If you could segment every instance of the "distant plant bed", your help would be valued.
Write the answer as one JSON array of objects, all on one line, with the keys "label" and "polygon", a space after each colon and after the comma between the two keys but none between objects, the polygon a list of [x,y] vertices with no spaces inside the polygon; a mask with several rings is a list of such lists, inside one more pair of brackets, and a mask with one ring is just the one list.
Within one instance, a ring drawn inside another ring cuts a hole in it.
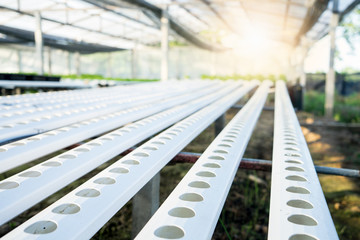
[{"label": "distant plant bed", "polygon": [[268,75],[263,75],[259,74],[253,75],[252,74],[242,75],[235,74],[233,75],[228,75],[224,76],[216,75],[202,75],[201,78],[204,79],[209,79],[213,80],[217,79],[222,80],[251,80],[256,79],[260,81],[269,80],[273,81],[274,82],[277,80],[282,80],[287,81],[286,76],[283,74],[276,76],[272,74]]},{"label": "distant plant bed", "polygon": [[115,78],[103,77],[102,75],[86,74],[81,74],[80,76],[73,74],[71,75],[62,75],[61,78],[79,79],[94,80],[107,80],[126,81],[131,81],[146,82],[150,82],[159,81],[159,79],[141,79],[133,78],[135,79],[129,78]]},{"label": "distant plant bed", "polygon": [[[360,123],[360,93],[356,93],[349,96],[345,96],[336,95],[335,99],[334,114],[334,118],[336,121],[348,123]],[[325,94],[320,92],[314,91],[309,91],[305,93],[304,104],[304,111],[312,113],[318,116],[323,116],[324,112]]]}]

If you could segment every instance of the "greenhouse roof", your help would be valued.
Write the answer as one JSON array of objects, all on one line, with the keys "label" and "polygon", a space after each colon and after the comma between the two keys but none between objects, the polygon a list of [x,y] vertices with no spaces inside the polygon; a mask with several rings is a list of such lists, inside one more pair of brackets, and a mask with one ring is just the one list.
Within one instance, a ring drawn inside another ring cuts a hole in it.
[{"label": "greenhouse roof", "polygon": [[[42,18],[42,27],[45,45],[70,51],[78,51],[85,53],[120,50],[133,48],[137,45],[159,45],[161,36],[160,25],[161,10],[166,8],[170,21],[170,40],[181,42],[186,41],[205,49],[214,50],[223,49],[219,40],[222,36],[232,34],[240,37],[258,31],[266,31],[268,37],[273,40],[296,46],[303,35],[312,40],[318,40],[328,32],[332,8],[332,1],[326,0],[187,0],[46,0],[39,1],[35,0],[2,0],[0,4],[0,43],[33,43],[34,38],[29,37],[34,31],[36,25],[34,13],[39,11]],[[338,10],[342,17],[358,4],[360,0],[340,0]]]}]

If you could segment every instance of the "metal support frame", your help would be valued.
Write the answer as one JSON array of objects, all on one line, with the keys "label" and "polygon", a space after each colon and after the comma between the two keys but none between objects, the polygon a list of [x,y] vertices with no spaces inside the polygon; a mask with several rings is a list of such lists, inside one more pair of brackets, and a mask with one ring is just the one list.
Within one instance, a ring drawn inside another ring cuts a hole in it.
[{"label": "metal support frame", "polygon": [[131,77],[132,79],[136,79],[137,77],[137,63],[136,56],[137,44],[135,44],[134,48],[130,50],[131,60],[130,62],[131,66]]},{"label": "metal support frame", "polygon": [[279,80],[276,84],[275,105],[274,135],[272,176],[271,189],[270,210],[268,240],[297,239],[327,239],[332,240],[338,239],[337,233],[335,228],[315,170],[311,156],[292,105],[284,82]]},{"label": "metal support frame", "polygon": [[217,136],[222,131],[226,124],[226,113],[222,114],[215,122],[215,136]]},{"label": "metal support frame", "polygon": [[67,74],[70,75],[71,73],[71,68],[72,70],[71,65],[71,52],[67,51],[66,50],[67,65]]},{"label": "metal support frame", "polygon": [[169,65],[168,61],[169,42],[168,44],[169,38],[169,20],[167,12],[167,11],[166,7],[162,12],[161,21],[161,81],[167,81],[168,79],[168,65]]},{"label": "metal support frame", "polygon": [[[223,91],[220,100],[219,92],[214,94],[211,99],[217,98],[217,101],[176,124],[139,147],[140,148],[119,160],[32,218],[5,236],[4,239],[25,238],[32,236],[36,237],[43,233],[51,233],[52,239],[66,239],[89,238],[94,234],[137,192],[163,167],[170,161],[172,157],[190,142],[213,121],[247,92],[254,87],[256,83],[247,83],[244,87],[238,88],[238,84],[233,83]],[[109,148],[109,144],[118,150],[119,146],[118,142],[119,138],[127,139],[136,132],[153,131],[153,126],[145,126],[156,121],[162,128],[166,127],[164,121],[169,117],[169,113],[165,113],[162,118],[152,117],[127,126],[121,130],[106,135],[91,142],[98,143],[95,147],[90,142],[60,156],[66,156],[75,155],[75,158],[84,158],[84,161],[74,161],[74,159],[58,158],[53,161],[64,163],[57,168],[53,167],[44,171],[59,171],[63,177],[49,175],[59,184],[60,179],[64,180],[63,174],[70,172],[63,167],[74,169],[68,164],[90,164],[89,157],[98,158],[100,153]],[[182,114],[187,113],[196,105],[201,108],[198,104],[192,103],[176,111]],[[24,183],[6,192],[12,195],[14,191],[22,187]],[[88,152],[74,150],[88,148]],[[48,181],[42,181],[41,189],[46,182],[48,186]],[[43,174],[35,179],[41,178],[45,174],[43,169]],[[33,191],[31,196],[38,197]],[[28,202],[30,198],[23,198]],[[14,206],[12,199],[10,206]],[[84,172],[83,167],[78,169]],[[35,187],[33,182],[30,187]],[[4,213],[0,215],[4,219]],[[101,204],[101,211],[98,210]],[[124,139],[120,143],[124,144]]]},{"label": "metal support frame", "polygon": [[52,75],[52,52],[50,46],[48,49],[48,62],[47,60],[48,66],[48,74],[51,75]]},{"label": "metal support frame", "polygon": [[44,59],[43,44],[43,40],[41,22],[41,15],[39,11],[36,11],[34,14],[36,23],[35,32],[34,30],[36,50],[36,55],[38,66],[38,73],[41,75],[45,74],[44,73]]},{"label": "metal support frame", "polygon": [[22,56],[22,53],[20,49],[15,50],[17,51],[18,68],[18,70],[19,73],[23,72]]},{"label": "metal support frame", "polygon": [[75,52],[75,58],[76,64],[75,62],[76,75],[79,76],[81,75],[81,56],[79,52]]},{"label": "metal support frame", "polygon": [[257,91],[242,110],[237,114],[219,135],[210,145],[181,181],[138,235],[135,239],[195,239],[199,240],[204,239],[211,239],[214,230],[226,198],[246,147],[266,99],[271,82],[266,81],[259,87]]},{"label": "metal support frame", "polygon": [[338,2],[338,0],[334,0],[333,3],[333,11],[331,19],[329,32],[330,38],[330,55],[329,70],[327,74],[327,77],[325,85],[325,117],[329,119],[333,119],[334,101],[335,95],[335,91],[336,73],[334,67],[335,56],[336,46],[336,29],[339,23]]},{"label": "metal support frame", "polygon": [[132,238],[136,238],[135,237],[150,219],[159,207],[160,203],[159,199],[160,191],[160,173],[157,173],[132,199]]}]

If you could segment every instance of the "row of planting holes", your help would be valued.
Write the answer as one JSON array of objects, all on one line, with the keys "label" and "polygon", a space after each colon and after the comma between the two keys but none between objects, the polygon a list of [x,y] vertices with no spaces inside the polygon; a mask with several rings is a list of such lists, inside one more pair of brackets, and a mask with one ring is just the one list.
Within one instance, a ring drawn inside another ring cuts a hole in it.
[{"label": "row of planting holes", "polygon": [[[101,146],[103,143],[94,141],[84,145],[87,146],[91,146],[90,148],[84,147],[75,148],[73,151],[78,153],[77,155],[69,153],[62,154],[57,158],[64,159],[62,162],[51,160],[44,162],[41,166],[52,167],[56,167],[61,166],[63,162],[67,159],[73,159],[77,157],[79,153],[91,151],[92,147],[97,146]],[[123,135],[120,133],[126,132],[130,132],[129,128],[135,128],[144,124],[139,122],[125,128],[120,129],[101,138],[98,140],[109,141],[115,139],[112,137],[117,137]],[[42,136],[53,136],[61,132],[66,132],[73,128],[77,128],[83,125],[87,125],[91,123],[88,121],[86,121],[76,124],[54,131],[43,134]],[[19,183],[12,181],[6,181],[1,183],[0,184],[0,189],[6,190],[7,189],[12,189],[18,187]],[[25,171],[27,172],[20,173],[19,176],[24,177],[37,177],[41,175],[41,172],[37,171]],[[39,137],[32,137],[26,140],[31,141],[35,141],[43,139]],[[19,146],[27,144],[25,141],[13,143]],[[0,148],[0,152],[5,151],[8,149]],[[90,121],[93,122],[98,122],[95,119]]]},{"label": "row of planting holes", "polygon": [[[30,142],[41,140],[46,137],[50,136],[54,136],[62,132],[67,132],[71,129],[80,127],[82,125],[89,125],[89,124],[98,122],[101,119],[99,118],[95,118],[97,119],[88,120],[75,124],[65,127],[52,131],[36,136],[28,138],[23,140],[8,144],[9,146],[14,147],[19,146],[23,146]],[[5,147],[0,147],[0,152],[4,152],[10,149]],[[1,186],[0,188],[1,190]]]},{"label": "row of planting holes", "polygon": [[79,110],[70,110],[63,113],[57,113],[51,116],[45,116],[32,119],[31,119],[27,121],[18,122],[13,124],[9,124],[1,126],[0,127],[3,129],[16,127],[14,126],[18,125],[25,125],[30,123],[31,122],[39,122],[42,120],[46,120],[50,119],[54,117],[61,117],[65,115],[71,115],[75,113],[83,112],[102,108],[101,105],[99,106],[93,107],[83,108]]},{"label": "row of planting holes", "polygon": [[[216,174],[206,169],[215,169],[221,168],[221,164],[217,161],[225,161],[228,153],[227,148],[231,148],[232,144],[239,135],[241,131],[244,126],[244,122],[240,122],[233,125],[231,129],[229,130],[221,141],[217,148],[213,151],[214,155],[211,155],[207,158],[214,162],[203,163],[204,170],[197,171],[196,175],[203,178],[203,181],[193,181],[188,184],[189,187],[201,189],[206,189],[211,187],[209,183],[205,179],[216,177]],[[171,239],[177,239],[181,238],[185,236],[184,230],[177,226],[171,225],[166,225],[158,228],[154,231],[154,235],[160,238]],[[186,207],[175,207],[168,211],[168,214],[173,217],[184,218],[190,218],[195,217],[196,214],[194,210]],[[200,202],[204,200],[203,196],[197,193],[190,192],[188,193],[184,193],[178,197],[180,200],[191,202]]]},{"label": "row of planting holes", "polygon": [[[140,121],[134,124],[129,125],[113,132],[99,139],[105,141],[110,141],[114,139],[106,136],[118,137],[122,135],[122,133],[127,133],[131,132],[131,129],[135,129],[139,127],[139,126],[143,126],[163,117],[165,117],[177,111],[178,110],[171,110],[163,113],[157,114],[149,118]],[[69,131],[70,128],[76,128],[82,125],[87,125],[91,123],[88,121],[84,121],[79,124],[75,124],[65,128],[60,129],[44,134],[46,136],[54,136],[60,132],[64,132]],[[80,153],[83,152],[87,152],[91,150],[95,146],[100,146],[103,144],[100,142],[90,142],[84,146],[93,146],[89,148],[83,147],[75,148],[73,151]],[[19,186],[19,183],[12,181],[5,181],[0,184],[0,189],[6,190],[15,188]],[[41,172],[37,171],[27,171],[19,174],[19,176],[24,177],[37,177],[41,175]],[[50,167],[57,167],[62,165],[62,163],[58,161],[49,160],[40,165]],[[73,154],[65,153],[57,158],[64,159],[63,162],[67,159],[75,159],[78,155]],[[37,137],[32,137],[26,140],[33,141],[39,140],[43,138]],[[25,145],[27,142],[17,142],[16,145]],[[5,151],[8,149],[0,148],[0,152]],[[96,122],[99,120],[94,119],[90,122]],[[122,114],[120,112],[114,115]],[[183,127],[179,126],[178,128],[180,129]],[[176,132],[176,128],[173,130]]]},{"label": "row of planting holes", "polygon": [[[109,170],[109,173],[113,175],[116,174],[126,174],[130,172],[130,168],[126,167],[121,166],[126,165],[130,167],[135,166],[141,164],[141,159],[149,157],[151,155],[146,151],[155,151],[159,149],[156,145],[165,145],[167,141],[171,141],[173,137],[178,135],[186,129],[187,124],[183,122],[183,126],[179,125],[164,133],[157,139],[144,146],[141,150],[132,152],[129,157],[126,157]],[[53,232],[57,229],[57,224],[53,221],[47,220],[36,222],[27,227],[24,231],[31,234],[45,234]],[[74,203],[65,203],[67,204],[62,204],[56,207],[52,210],[53,213],[62,214],[76,214],[81,210],[80,206]],[[101,195],[100,189],[91,188],[87,188],[77,192],[75,195],[79,197],[93,198],[97,197]],[[106,176],[104,177],[100,177],[92,181],[96,184],[103,185],[104,188],[107,185],[112,185],[116,183],[116,179],[110,176]],[[93,143],[92,147],[93,146],[100,146],[100,144]],[[120,136],[121,134],[117,133],[113,133],[113,137],[114,135]],[[199,118],[194,118],[195,122],[199,120]],[[189,120],[189,122],[194,122],[193,120]],[[144,125],[139,122],[138,125]],[[86,149],[81,147],[78,151],[81,149]]]},{"label": "row of planting holes", "polygon": [[[78,128],[77,124],[67,127],[63,128],[53,131],[43,134],[40,136],[33,137],[26,139],[24,140],[26,141],[21,141],[9,144],[11,146],[22,146],[27,144],[27,142],[30,142],[39,140],[47,136],[54,136],[61,132],[66,132],[71,128]],[[134,108],[133,108],[115,113],[108,114],[108,115],[93,119],[88,121],[84,121],[79,124],[84,125],[89,125],[91,120],[92,123],[96,123],[100,120],[105,120],[118,116],[136,111],[138,111],[144,108],[145,107],[136,107]],[[6,147],[0,147],[0,152],[4,152],[8,150]],[[17,124],[21,124],[23,125],[29,123],[27,122],[20,122]],[[62,115],[58,115],[59,117]]]},{"label": "row of planting holes", "polygon": [[[289,114],[285,114],[285,120],[284,125],[288,127],[283,128],[283,134],[285,147],[284,150],[286,151],[285,155],[286,159],[285,162],[289,164],[285,169],[286,171],[293,172],[305,172],[305,170],[300,166],[304,163],[301,160],[301,155],[300,150],[297,146],[299,145],[298,140],[296,134],[295,128],[292,123],[286,120],[291,118]],[[295,214],[288,217],[288,221],[297,224],[307,226],[316,226],[317,222],[314,218],[301,214]],[[294,208],[307,209],[312,209],[313,205],[306,201],[299,199],[292,199],[287,202],[287,205]],[[310,194],[310,191],[304,187],[290,186],[285,190],[292,193],[301,194]],[[306,234],[295,234],[291,236],[290,235],[289,240],[315,240],[317,239]],[[284,178],[290,181],[306,182],[308,180],[302,176],[296,175],[289,175]]]}]

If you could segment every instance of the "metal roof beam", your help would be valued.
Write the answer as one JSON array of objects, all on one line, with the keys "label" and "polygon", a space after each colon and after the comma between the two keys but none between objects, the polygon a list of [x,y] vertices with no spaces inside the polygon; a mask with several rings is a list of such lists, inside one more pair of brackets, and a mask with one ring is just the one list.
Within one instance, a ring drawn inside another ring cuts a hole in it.
[{"label": "metal roof beam", "polygon": [[[195,35],[196,34],[190,31],[191,30],[186,29],[176,22],[170,18],[169,19],[170,28],[175,31],[178,35],[184,38],[184,39],[198,47],[208,50],[214,51],[218,51],[227,50],[223,46],[213,43],[207,41],[202,39]],[[154,14],[159,20],[161,17],[162,10],[156,6],[149,3],[143,0],[124,0],[121,2],[126,2],[139,7],[143,9],[146,9],[154,13]],[[117,1],[111,4],[114,4],[112,5],[119,6],[120,2],[121,1]],[[105,0],[101,0],[99,1],[103,1]]]},{"label": "metal roof beam", "polygon": [[[47,46],[64,50],[72,52],[79,52],[83,54],[88,54],[98,52],[107,52],[124,50],[124,49],[97,44],[81,42],[76,41],[71,39],[60,37],[55,36],[47,34],[43,34],[44,41],[44,45]],[[30,42],[34,43],[34,32],[5,26],[0,26],[0,32],[7,35]]]},{"label": "metal roof beam", "polygon": [[219,12],[212,6],[211,7],[211,3],[207,0],[201,0],[201,2],[203,2],[217,17],[217,18],[221,20],[221,21],[230,31],[235,32],[231,25],[227,22]]},{"label": "metal roof beam", "polygon": [[[112,34],[101,31],[88,28],[75,25],[72,24],[74,23],[66,23],[52,19],[44,17],[42,17],[42,19],[48,21],[59,24],[62,26],[68,26],[73,27],[78,29],[83,30],[90,32],[96,33],[116,38],[120,38],[124,40],[131,41],[135,41],[136,39],[129,38],[122,36]],[[0,9],[3,9],[19,13],[20,14],[29,16],[34,17],[34,15],[30,13],[10,8],[4,7],[5,6],[0,6]],[[85,19],[81,19],[81,20],[85,20],[88,18],[83,18]]]},{"label": "metal roof beam", "polygon": [[157,26],[154,26],[145,22],[139,20],[128,16],[124,14],[106,7],[101,4],[98,3],[101,2],[105,2],[103,1],[85,0],[81,0],[87,3],[91,4],[97,7],[102,9],[120,16],[126,19],[143,25],[150,28],[157,29],[161,29]]},{"label": "metal roof beam", "polygon": [[297,46],[300,42],[301,37],[307,33],[315,24],[325,10],[326,10],[329,0],[316,0],[314,4],[308,10],[305,18],[300,30],[299,31],[295,39],[294,45]]}]

